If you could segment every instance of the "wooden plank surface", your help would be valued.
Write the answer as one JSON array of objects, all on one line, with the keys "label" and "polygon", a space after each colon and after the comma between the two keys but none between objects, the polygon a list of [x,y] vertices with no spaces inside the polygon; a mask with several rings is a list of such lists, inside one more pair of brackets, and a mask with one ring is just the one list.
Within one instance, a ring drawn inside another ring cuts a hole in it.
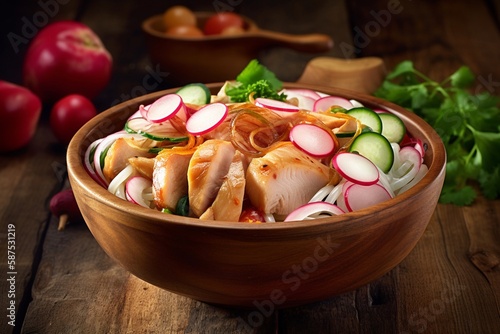
[{"label": "wooden plank surface", "polygon": [[[233,310],[206,304],[161,290],[130,275],[105,255],[84,225],[69,226],[64,232],[56,231],[56,218],[50,217],[47,206],[49,197],[64,184],[64,150],[56,144],[49,129],[46,109],[35,140],[26,151],[0,157],[0,226],[0,261],[2,306],[5,311],[9,286],[5,284],[7,223],[16,225],[16,285],[17,327],[8,326],[3,319],[0,326],[1,333],[276,333],[367,333],[495,333],[500,326],[500,284],[499,279],[500,201],[488,201],[481,197],[472,207],[460,208],[449,205],[439,205],[423,237],[403,263],[381,278],[357,290],[324,301],[274,312],[266,310]],[[464,63],[477,74],[478,86],[500,96],[500,68],[494,64],[499,58],[498,1],[469,3],[443,0],[436,2],[406,1],[344,1],[328,2],[316,0],[306,3],[250,1],[232,2],[234,10],[253,18],[261,27],[293,33],[322,32],[332,36],[337,44],[327,55],[339,57],[382,56],[389,68],[405,58],[413,60],[416,66],[436,79],[442,79]],[[139,26],[143,19],[164,9],[165,3],[149,1],[122,1],[120,7],[111,2],[72,1],[60,6],[53,18],[73,18],[92,25],[115,58],[114,75],[111,83],[95,102],[101,110],[144,91],[141,87],[143,78],[154,65],[149,62]],[[273,49],[262,53],[260,58],[284,80],[293,81],[298,78],[308,60],[315,56],[282,49]],[[30,18],[41,9],[39,3],[22,1],[9,16],[2,11],[2,35],[21,31],[24,17]],[[3,39],[0,55],[4,61],[0,64],[0,78],[18,81],[24,48],[14,55],[8,41]],[[184,1],[187,5],[200,10],[212,10],[213,3],[198,4],[194,1]],[[363,40],[359,31],[366,33],[373,29],[367,39]],[[349,55],[349,45],[360,51]],[[157,88],[167,88],[160,79]],[[391,15],[384,19],[385,10]]]}]

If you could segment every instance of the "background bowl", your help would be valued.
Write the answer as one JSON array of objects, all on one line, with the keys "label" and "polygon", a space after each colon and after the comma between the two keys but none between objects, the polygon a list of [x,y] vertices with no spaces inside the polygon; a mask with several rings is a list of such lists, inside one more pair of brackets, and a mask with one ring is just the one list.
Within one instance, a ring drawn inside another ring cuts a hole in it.
[{"label": "background bowl", "polygon": [[[425,162],[429,168],[427,175],[410,190],[388,201],[357,212],[312,221],[265,224],[207,221],[166,214],[132,204],[116,197],[100,186],[86,173],[82,161],[85,150],[91,142],[108,134],[122,129],[127,117],[137,110],[140,104],[147,104],[172,90],[158,92],[137,98],[113,107],[97,116],[81,128],[69,144],[67,158],[69,179],[84,218],[92,234],[106,253],[134,275],[161,288],[205,302],[240,307],[255,307],[264,303],[276,307],[292,306],[320,300],[360,287],[380,277],[396,266],[409,254],[424,232],[437,203],[444,179],[446,155],[444,147],[437,133],[426,123],[415,115],[395,105],[370,96],[333,88],[287,84],[287,87],[305,87],[348,98],[353,98],[368,106],[386,109],[401,117],[412,135],[422,140],[427,148]],[[216,92],[222,84],[210,84],[210,88]]]},{"label": "background bowl", "polygon": [[[314,34],[294,35],[260,29],[253,21],[243,16],[246,32],[242,34],[228,36],[216,35],[197,37],[178,37],[165,34],[165,27],[163,22],[162,15],[155,15],[145,20],[141,26],[145,34],[150,60],[154,65],[158,64],[162,70],[169,73],[165,80],[174,85],[182,85],[194,82],[217,82],[224,81],[230,78],[235,78],[248,63],[252,59],[256,58],[261,50],[273,46],[278,46],[290,48],[296,51],[314,53],[325,52],[333,47],[333,42],[330,36],[322,34]],[[202,28],[207,18],[216,13],[210,12],[195,12],[198,22],[198,26]]]}]

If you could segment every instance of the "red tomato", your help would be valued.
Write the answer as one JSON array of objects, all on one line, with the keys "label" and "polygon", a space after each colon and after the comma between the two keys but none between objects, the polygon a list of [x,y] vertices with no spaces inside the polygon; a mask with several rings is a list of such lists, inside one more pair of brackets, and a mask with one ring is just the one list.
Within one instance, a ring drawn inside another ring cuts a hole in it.
[{"label": "red tomato", "polygon": [[103,90],[109,81],[112,67],[112,58],[97,35],[88,27],[82,23],[71,21],[60,21],[48,25],[34,38],[27,51],[23,66],[23,78],[25,85],[40,97],[42,101],[51,103],[69,94],[81,94],[91,99]]},{"label": "red tomato", "polygon": [[176,5],[178,6],[173,6],[166,10],[164,14],[163,13],[163,18],[166,30],[167,32],[171,28],[177,26],[195,26],[197,21],[195,14],[191,10],[184,6]]},{"label": "red tomato", "polygon": [[5,81],[0,81],[0,122],[2,129],[0,132],[0,152],[14,151],[27,145],[33,137],[40,117],[42,106],[40,99],[30,91],[24,87],[19,86]]},{"label": "red tomato", "polygon": [[97,112],[92,102],[84,96],[76,94],[72,94],[63,98],[56,103],[51,110],[50,117],[50,125],[54,134],[59,141],[64,144],[68,144],[73,136],[83,125],[97,114]]},{"label": "red tomato", "polygon": [[248,206],[244,208],[243,209],[239,219],[240,222],[257,223],[265,222],[265,219],[263,213],[255,208],[251,206]]},{"label": "red tomato", "polygon": [[226,29],[230,27],[236,27],[244,29],[244,21],[241,16],[235,13],[229,12],[224,12],[216,14],[209,17],[205,23],[203,31],[206,35],[213,35],[220,34]]},{"label": "red tomato", "polygon": [[166,33],[170,35],[188,37],[198,37],[203,36],[203,32],[195,26],[181,25],[180,26],[176,26],[169,29],[168,29]]}]

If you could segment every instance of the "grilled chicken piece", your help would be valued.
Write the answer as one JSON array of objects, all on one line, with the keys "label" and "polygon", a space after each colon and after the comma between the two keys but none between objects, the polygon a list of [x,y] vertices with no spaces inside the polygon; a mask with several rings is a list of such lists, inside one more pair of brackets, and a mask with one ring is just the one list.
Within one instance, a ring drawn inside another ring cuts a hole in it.
[{"label": "grilled chicken piece", "polygon": [[129,158],[134,157],[145,157],[150,158],[155,156],[155,154],[149,152],[149,148],[145,147],[141,147],[139,141],[129,138],[117,138],[109,148],[106,155],[103,173],[107,180],[110,181],[122,170],[129,164]]},{"label": "grilled chicken piece", "polygon": [[155,158],[137,157],[133,157],[128,159],[130,166],[131,164],[134,168],[140,175],[149,179],[152,179],[153,175],[154,165]]},{"label": "grilled chicken piece", "polygon": [[245,193],[245,183],[246,185],[245,175],[246,165],[244,157],[239,151],[235,151],[233,158],[228,171],[213,203],[199,218],[224,221],[238,221],[242,211],[242,207]]},{"label": "grilled chicken piece", "polygon": [[154,158],[154,167],[152,175],[154,204],[159,208],[167,208],[173,211],[175,208],[180,198],[188,194],[187,172],[188,170],[189,162],[193,154],[193,151],[178,151],[165,149]]},{"label": "grilled chicken piece", "polygon": [[310,157],[306,154],[298,149],[291,143],[287,143],[269,152],[262,157],[253,159],[249,165],[246,174],[246,181],[247,183],[246,192],[252,204],[258,209],[266,213],[275,214],[279,216],[286,216],[296,208],[307,203],[318,190],[333,180],[336,176],[335,170]]},{"label": "grilled chicken piece", "polygon": [[213,202],[227,174],[235,153],[235,149],[230,142],[216,139],[212,139],[206,141],[197,148],[190,161],[187,174],[188,182],[188,192],[190,208],[193,214],[197,217],[201,216]]}]

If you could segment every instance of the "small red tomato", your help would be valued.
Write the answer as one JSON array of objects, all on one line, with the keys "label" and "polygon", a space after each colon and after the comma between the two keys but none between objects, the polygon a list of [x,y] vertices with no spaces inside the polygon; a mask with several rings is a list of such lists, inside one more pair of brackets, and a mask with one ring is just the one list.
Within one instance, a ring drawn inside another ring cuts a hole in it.
[{"label": "small red tomato", "polygon": [[27,145],[31,140],[34,135],[40,117],[42,106],[40,99],[27,88],[4,81],[0,81],[0,123],[2,126],[0,133],[0,152],[5,152],[17,150]]},{"label": "small red tomato", "polygon": [[84,96],[76,94],[72,94],[63,98],[56,103],[51,110],[50,117],[50,125],[54,134],[59,141],[64,144],[68,144],[76,132],[88,121],[98,114],[92,102]]},{"label": "small red tomato", "polygon": [[248,206],[244,208],[243,209],[239,219],[239,222],[255,223],[261,223],[265,222],[265,218],[262,212],[251,206]]},{"label": "small red tomato", "polygon": [[165,11],[163,15],[163,20],[167,31],[168,30],[173,27],[178,26],[185,26],[183,25],[195,26],[197,21],[195,14],[188,8],[180,5],[176,5],[169,8]]},{"label": "small red tomato", "polygon": [[235,13],[229,12],[218,13],[213,15],[209,17],[205,23],[203,31],[205,35],[215,35],[220,34],[226,29],[230,27],[235,27],[239,28],[244,29],[244,22],[243,18],[239,15]]},{"label": "small red tomato", "polygon": [[185,25],[181,25],[179,26],[175,26],[169,29],[165,32],[169,35],[187,37],[198,37],[203,36],[203,32],[198,28],[194,26]]}]

